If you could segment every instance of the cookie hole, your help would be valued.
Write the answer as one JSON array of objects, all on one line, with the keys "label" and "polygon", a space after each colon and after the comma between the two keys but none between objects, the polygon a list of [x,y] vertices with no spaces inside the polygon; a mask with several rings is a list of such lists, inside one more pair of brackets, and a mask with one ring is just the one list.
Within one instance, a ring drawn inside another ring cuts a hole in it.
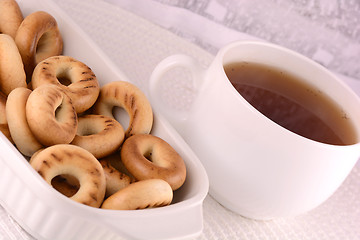
[{"label": "cookie hole", "polygon": [[40,38],[38,41],[38,43],[36,47],[36,53],[38,54],[44,51],[45,49],[43,48],[46,48],[46,44],[48,37],[48,33],[44,33]]},{"label": "cookie hole", "polygon": [[83,128],[83,130],[82,128],[80,132],[79,129],[77,135],[82,136],[88,136],[93,135],[98,133],[98,131],[94,131],[94,129],[88,128]]},{"label": "cookie hole", "polygon": [[152,150],[148,150],[147,153],[146,151],[144,155],[143,155],[148,161],[153,162],[153,154]]},{"label": "cookie hole", "polygon": [[61,122],[63,122],[67,120],[68,112],[69,109],[68,108],[62,101],[55,110],[55,113],[54,111],[56,121]]},{"label": "cookie hole", "polygon": [[60,104],[55,110],[55,119],[58,121],[62,120],[61,119],[61,117],[59,117],[63,114],[61,114],[62,110],[62,104]]},{"label": "cookie hole", "polygon": [[97,134],[103,130],[102,126],[97,124],[93,124],[89,119],[82,119],[78,121],[77,135],[80,136],[88,136],[92,135]]},{"label": "cookie hole", "polygon": [[57,191],[61,193],[67,197],[71,197],[76,194],[80,187],[80,183],[79,183],[78,179],[71,175],[66,174],[62,174],[57,176],[52,179],[51,184]]},{"label": "cookie hole", "polygon": [[51,38],[51,33],[49,32],[45,32],[40,38],[36,47],[36,53],[35,58],[36,56],[36,62],[40,62],[48,57],[49,57],[48,54],[49,51],[52,46],[53,45],[49,42]]},{"label": "cookie hole", "polygon": [[65,86],[68,86],[72,84],[72,82],[70,74],[70,69],[66,68],[63,68],[65,69],[61,69],[58,73],[57,71],[56,77],[61,84]]},{"label": "cookie hole", "polygon": [[125,131],[128,127],[130,122],[130,118],[129,115],[124,108],[114,106],[112,110],[112,113],[115,119],[121,124]]}]

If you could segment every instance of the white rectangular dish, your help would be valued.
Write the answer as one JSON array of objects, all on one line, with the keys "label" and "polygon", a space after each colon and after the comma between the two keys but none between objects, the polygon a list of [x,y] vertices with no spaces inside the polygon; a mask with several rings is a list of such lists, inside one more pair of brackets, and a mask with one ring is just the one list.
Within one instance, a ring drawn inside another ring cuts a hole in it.
[{"label": "white rectangular dish", "polygon": [[[159,208],[131,211],[124,211],[106,210],[89,207],[70,200],[49,186],[32,168],[27,161],[4,136],[0,133],[0,149],[2,153],[0,157],[0,203],[7,211],[25,230],[38,239],[119,239],[123,238],[130,239],[165,239],[194,237],[200,234],[203,228],[202,203],[208,192],[208,180],[205,170],[196,156],[180,136],[168,123],[163,117],[155,113],[152,134],[161,137],[174,147],[183,158],[187,167],[187,178],[185,184],[174,193],[173,203],[169,206]],[[76,24],[51,1],[29,0],[17,0],[24,16],[32,12],[40,10],[46,11],[56,18],[64,41],[64,55],[69,55],[85,63],[91,67],[102,85],[110,81],[123,80],[129,81],[125,75],[118,69]]]}]

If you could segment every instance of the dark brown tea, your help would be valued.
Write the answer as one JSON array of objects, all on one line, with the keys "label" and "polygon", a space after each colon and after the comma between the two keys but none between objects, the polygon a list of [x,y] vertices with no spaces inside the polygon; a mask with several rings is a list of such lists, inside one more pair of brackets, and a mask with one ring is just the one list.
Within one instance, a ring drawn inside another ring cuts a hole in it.
[{"label": "dark brown tea", "polygon": [[320,142],[337,145],[345,145],[357,143],[357,138],[351,121],[346,114],[337,104],[321,91],[305,83],[298,78],[275,68],[255,63],[242,62],[227,64],[224,68],[226,73],[232,84],[241,95],[254,107],[260,112],[276,123],[289,130],[304,137]]}]

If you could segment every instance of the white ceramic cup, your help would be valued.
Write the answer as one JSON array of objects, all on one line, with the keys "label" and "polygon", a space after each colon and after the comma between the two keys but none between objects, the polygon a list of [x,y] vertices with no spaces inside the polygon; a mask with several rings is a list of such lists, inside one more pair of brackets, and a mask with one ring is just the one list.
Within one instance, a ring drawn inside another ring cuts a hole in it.
[{"label": "white ceramic cup", "polygon": [[[297,53],[275,45],[259,42],[236,42],[226,46],[220,50],[209,67],[205,70],[193,58],[183,55],[174,55],[165,59],[154,69],[150,81],[150,98],[154,105],[155,110],[166,116],[196,153],[207,171],[210,183],[209,193],[222,205],[243,216],[255,219],[268,219],[298,215],[306,212],[318,206],[331,196],[342,183],[348,175],[360,156],[360,102],[358,96],[346,85],[333,74],[315,62]],[[282,127],[261,114],[240,95],[228,80],[223,68],[225,64],[240,61],[256,62],[278,67],[300,77],[305,81],[309,81],[320,90],[333,98],[343,109],[349,120],[353,121],[358,143],[343,146],[320,143],[298,135]],[[184,67],[190,70],[196,95],[189,111],[179,111],[170,106],[159,97],[162,75],[176,67]]]}]

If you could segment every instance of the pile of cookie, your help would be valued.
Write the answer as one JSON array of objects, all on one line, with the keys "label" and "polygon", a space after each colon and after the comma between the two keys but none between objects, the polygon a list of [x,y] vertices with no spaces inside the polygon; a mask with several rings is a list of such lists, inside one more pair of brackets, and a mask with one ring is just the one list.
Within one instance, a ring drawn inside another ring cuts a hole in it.
[{"label": "pile of cookie", "polygon": [[[186,166],[180,155],[164,140],[151,134],[153,123],[153,112],[149,102],[141,90],[131,83],[119,80],[100,86],[96,75],[88,65],[72,57],[62,55],[63,41],[56,19],[49,13],[43,11],[33,12],[24,18],[16,0],[0,0],[0,92],[0,129],[3,133],[29,161],[32,167],[45,181],[70,199],[89,206],[110,209],[139,209],[169,205],[173,198],[173,192],[184,184],[186,177]],[[112,114],[116,108],[123,108],[128,115],[129,123],[125,128]]]}]

